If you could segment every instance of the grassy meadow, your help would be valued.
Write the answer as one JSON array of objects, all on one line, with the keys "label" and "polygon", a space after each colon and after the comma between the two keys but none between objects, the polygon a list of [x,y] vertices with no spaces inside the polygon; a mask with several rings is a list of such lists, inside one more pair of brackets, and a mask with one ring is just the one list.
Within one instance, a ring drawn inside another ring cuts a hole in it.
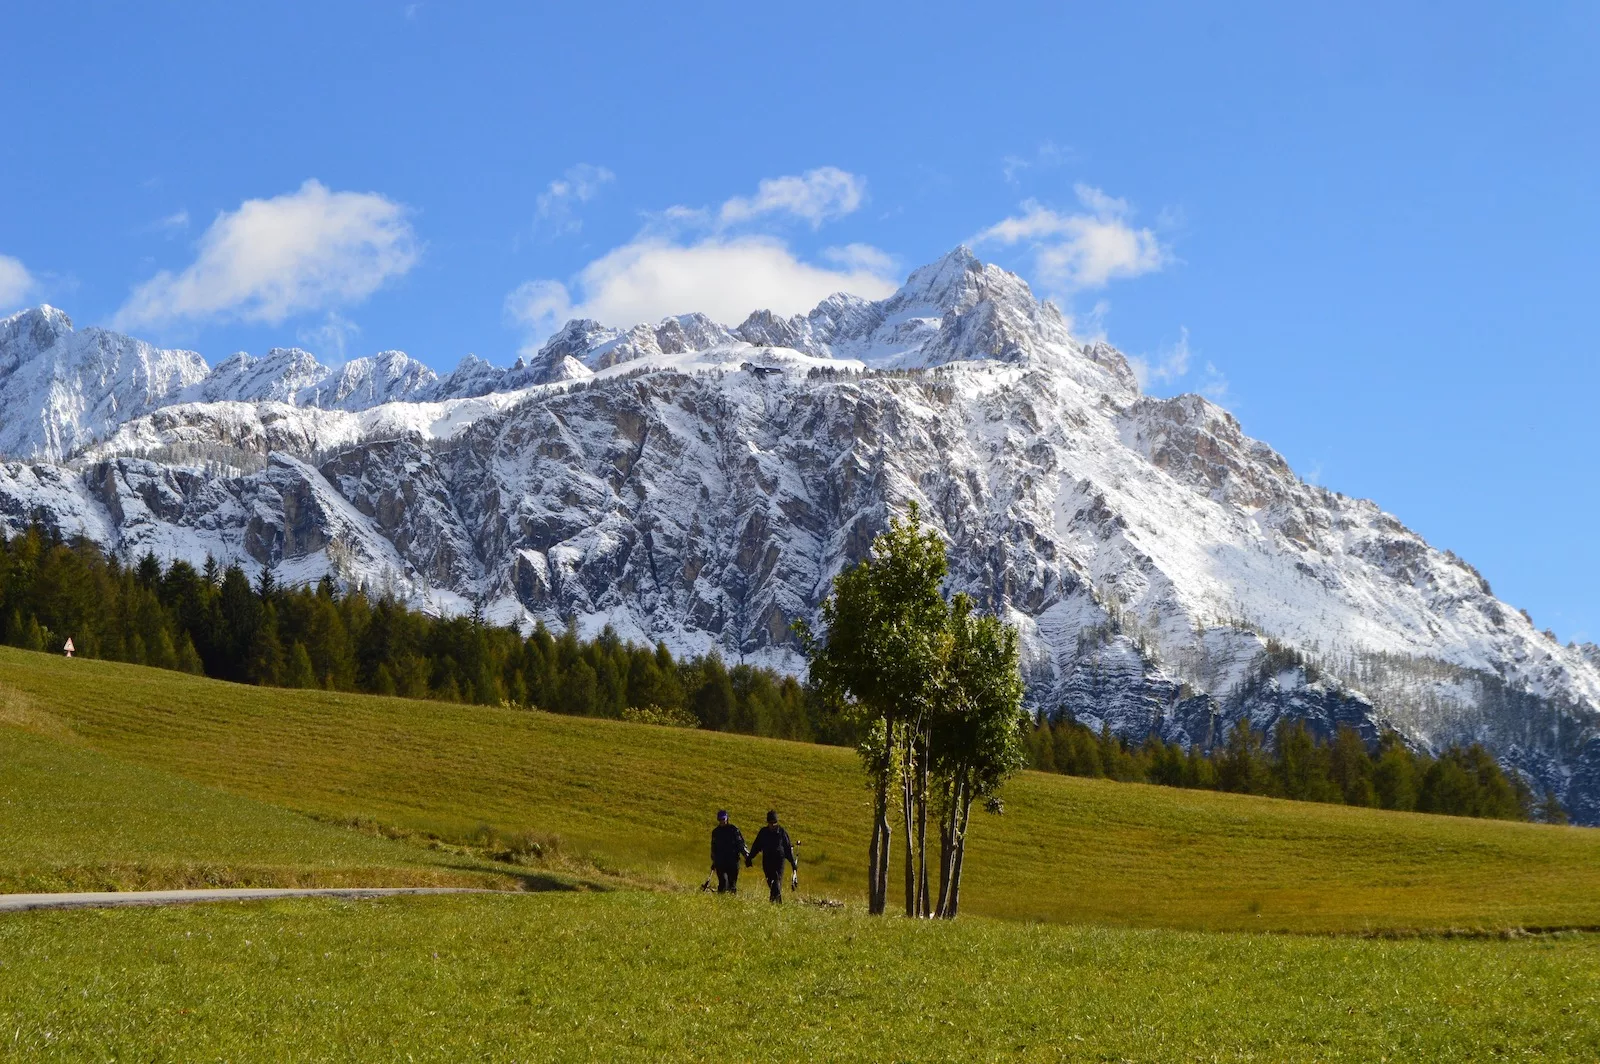
[{"label": "grassy meadow", "polygon": [[[852,751],[771,740],[486,707],[232,685],[165,671],[0,648],[0,735],[21,730],[82,760],[68,788],[36,783],[36,808],[86,791],[134,793],[141,787],[108,783],[104,772],[142,773],[188,795],[188,805],[150,797],[139,831],[95,831],[91,817],[0,851],[0,876],[19,884],[77,867],[72,883],[93,879],[83,866],[155,865],[142,848],[164,845],[176,861],[190,856],[216,869],[263,869],[276,863],[343,864],[354,881],[389,882],[391,868],[418,876],[459,875],[493,865],[420,845],[429,835],[455,845],[527,836],[573,865],[621,880],[690,887],[703,879],[711,812],[726,805],[751,835],[766,807],[778,807],[800,847],[804,891],[855,902],[864,882],[867,795]],[[962,897],[966,913],[1032,921],[1219,930],[1364,931],[1600,927],[1600,831],[1417,815],[1025,773],[1006,789],[1006,814],[977,819]],[[278,824],[285,834],[232,828],[234,816]],[[394,842],[341,829],[356,822],[413,841]],[[228,803],[229,817],[204,811],[206,803]]]},{"label": "grassy meadow", "polygon": [[23,1060],[759,1060],[1466,1061],[1506,1057],[1578,1061],[1600,1057],[1600,937],[1579,934],[1515,941],[1424,938],[1393,940],[1053,926],[981,919],[931,924],[693,894],[621,893],[441,896],[349,903],[321,899],[160,909],[28,913],[0,921],[0,1058]]},{"label": "grassy meadow", "polygon": [[96,752],[0,726],[0,893],[218,886],[334,886],[374,884],[491,886],[511,883],[505,876],[488,875],[456,854],[398,845],[383,839],[316,822],[285,809],[211,789],[162,772],[119,762]]},{"label": "grassy meadow", "polygon": [[[325,899],[0,915],[0,1059],[513,1060],[788,1058],[859,1060],[1473,1060],[1504,1055],[1580,1061],[1600,1057],[1600,936],[1571,929],[1600,926],[1600,831],[1384,812],[1026,773],[1007,786],[1005,815],[978,820],[959,922],[870,919],[861,909],[866,793],[851,751],[737,736],[482,707],[232,685],[171,672],[0,649],[0,891],[197,885],[489,885],[504,893],[341,902]],[[802,903],[770,908],[756,888],[730,899],[686,891],[702,879],[711,811],[725,805],[752,831],[769,804],[780,808],[802,851]]]}]

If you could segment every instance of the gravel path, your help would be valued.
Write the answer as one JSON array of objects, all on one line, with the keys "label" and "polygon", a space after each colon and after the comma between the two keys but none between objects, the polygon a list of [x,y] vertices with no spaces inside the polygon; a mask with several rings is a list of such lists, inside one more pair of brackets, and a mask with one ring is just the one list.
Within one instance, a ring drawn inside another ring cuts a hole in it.
[{"label": "gravel path", "polygon": [[411,894],[470,893],[487,892],[476,888],[403,888],[231,888],[109,892],[75,892],[16,894],[0,894],[0,913],[44,909],[183,904],[200,902],[265,900],[278,898],[323,896],[352,899]]}]

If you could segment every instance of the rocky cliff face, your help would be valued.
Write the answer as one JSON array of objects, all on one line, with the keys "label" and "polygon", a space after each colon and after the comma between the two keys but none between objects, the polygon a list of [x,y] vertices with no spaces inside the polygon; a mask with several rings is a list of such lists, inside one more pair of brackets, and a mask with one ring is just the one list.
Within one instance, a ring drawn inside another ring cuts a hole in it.
[{"label": "rocky cliff face", "polygon": [[1600,821],[1600,650],[1560,646],[1495,597],[1466,562],[1435,550],[1375,505],[1307,484],[1223,410],[1199,397],[1145,398],[1114,348],[1074,341],[1054,307],[1035,301],[1024,283],[961,250],[914,273],[900,293],[876,304],[841,295],[792,320],[758,312],[732,331],[695,314],[625,331],[574,321],[532,358],[507,370],[471,363],[439,382],[386,369],[379,378],[411,384],[342,390],[297,357],[284,358],[278,391],[253,372],[252,402],[197,399],[192,381],[164,404],[105,429],[67,461],[0,465],[0,520],[12,527],[36,516],[134,555],[235,560],[295,582],[329,574],[444,611],[480,602],[504,620],[613,625],[625,637],[799,668],[789,622],[814,613],[838,569],[862,557],[890,514],[917,500],[951,544],[952,582],[1022,630],[1031,701],[1131,735],[1210,743],[1241,717],[1266,728],[1285,715],[1320,730],[1397,728],[1420,746],[1481,739],[1589,822]]}]

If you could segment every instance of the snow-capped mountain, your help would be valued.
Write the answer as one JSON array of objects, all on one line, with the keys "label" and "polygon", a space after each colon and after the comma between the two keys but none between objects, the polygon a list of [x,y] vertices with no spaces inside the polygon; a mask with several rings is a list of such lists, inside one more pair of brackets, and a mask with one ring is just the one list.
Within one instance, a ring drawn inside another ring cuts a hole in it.
[{"label": "snow-capped mountain", "polygon": [[431,369],[400,351],[387,351],[328,367],[306,350],[278,347],[259,357],[240,352],[212,367],[196,352],[158,349],[147,343],[97,327],[76,331],[66,313],[47,305],[0,320],[0,454],[53,461],[64,459],[110,434],[130,420],[166,406],[224,403],[276,403],[323,410],[361,411],[390,403],[480,396],[508,390],[535,379],[520,366],[504,371],[470,355],[443,381]]},{"label": "snow-capped mountain", "polygon": [[258,358],[241,351],[216,366],[207,376],[175,397],[175,402],[277,402],[323,409],[360,410],[390,402],[432,398],[440,381],[432,370],[401,352],[389,351],[348,361],[336,369],[328,367],[304,350],[277,348]]},{"label": "snow-capped mountain", "polygon": [[143,342],[95,327],[77,333],[67,315],[54,307],[44,306],[0,319],[0,453],[57,459],[121,424],[164,403],[205,376],[209,367],[197,352],[161,350]]},{"label": "snow-capped mountain", "polygon": [[[442,380],[393,353],[346,379],[292,350],[190,372],[121,418],[74,422],[73,446],[6,446],[30,460],[0,466],[0,520],[14,528],[36,514],[134,556],[231,559],[295,582],[329,574],[444,611],[481,601],[500,619],[615,627],[625,637],[798,668],[790,621],[813,614],[839,568],[863,555],[891,512],[916,499],[951,543],[952,581],[1021,628],[1031,701],[1130,734],[1210,743],[1241,716],[1264,728],[1286,714],[1325,730],[1346,722],[1369,734],[1393,726],[1421,746],[1478,740],[1561,796],[1578,819],[1600,823],[1600,648],[1560,645],[1493,593],[1466,561],[1436,550],[1375,505],[1308,484],[1223,410],[1198,396],[1142,397],[1125,358],[1107,344],[1078,342],[1054,306],[1036,300],[1022,280],[957,249],[878,303],[840,295],[793,319],[758,311],[733,329],[692,314],[622,330],[578,320],[508,370],[470,359]],[[3,427],[49,423],[31,391],[7,390]],[[7,346],[0,366],[26,363]]]}]

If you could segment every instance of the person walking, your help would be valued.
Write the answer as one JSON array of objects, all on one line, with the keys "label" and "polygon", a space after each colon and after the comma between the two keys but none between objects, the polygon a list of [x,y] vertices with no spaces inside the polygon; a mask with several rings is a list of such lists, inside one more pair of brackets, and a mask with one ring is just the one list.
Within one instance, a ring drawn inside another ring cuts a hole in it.
[{"label": "person walking", "polygon": [[763,871],[769,887],[771,903],[782,903],[782,876],[784,861],[788,862],[793,870],[791,890],[798,886],[798,865],[794,849],[787,831],[779,824],[777,812],[770,809],[767,814],[767,823],[758,833],[745,858],[746,867],[750,867],[756,854],[762,855]]},{"label": "person walking", "polygon": [[742,832],[729,822],[728,810],[723,809],[716,813],[717,824],[711,831],[711,866],[717,877],[717,893],[736,893],[740,858],[747,858],[749,853]]}]

